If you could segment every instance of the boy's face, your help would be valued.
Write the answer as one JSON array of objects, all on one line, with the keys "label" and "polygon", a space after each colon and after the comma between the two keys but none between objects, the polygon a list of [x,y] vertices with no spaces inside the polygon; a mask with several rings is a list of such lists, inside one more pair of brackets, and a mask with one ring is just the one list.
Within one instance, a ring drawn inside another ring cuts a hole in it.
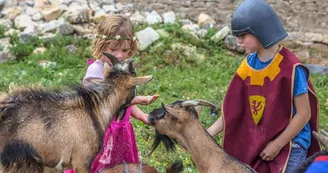
[{"label": "boy's face", "polygon": [[122,41],[123,43],[116,46],[117,47],[113,47],[107,46],[104,50],[104,51],[109,53],[113,55],[118,58],[121,62],[129,58],[130,58],[131,54],[132,54],[131,49],[129,44],[125,43],[124,42],[126,41]]},{"label": "boy's face", "polygon": [[245,49],[245,51],[247,54],[255,52],[263,48],[262,44],[259,41],[253,34],[246,33],[246,34],[239,35],[238,38],[238,44]]}]

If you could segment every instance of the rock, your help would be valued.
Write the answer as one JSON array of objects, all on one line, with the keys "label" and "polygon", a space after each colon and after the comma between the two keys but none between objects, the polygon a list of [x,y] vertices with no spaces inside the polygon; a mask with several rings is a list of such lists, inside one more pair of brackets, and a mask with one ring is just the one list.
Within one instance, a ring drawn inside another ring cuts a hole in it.
[{"label": "rock", "polygon": [[205,59],[205,55],[201,54],[200,55],[197,51],[197,47],[195,46],[186,45],[181,43],[173,43],[171,46],[173,51],[178,52],[176,53],[181,54],[186,57],[186,58],[195,60],[198,63],[200,63],[204,61]]},{"label": "rock", "polygon": [[25,15],[26,14],[30,16],[32,16],[36,14],[37,13],[39,12],[33,8],[28,6],[25,11]]},{"label": "rock", "polygon": [[38,34],[38,30],[36,24],[32,22],[30,23],[29,23],[27,27],[24,29],[23,33],[32,34]]},{"label": "rock", "polygon": [[11,28],[9,30],[5,32],[5,36],[8,36],[16,34],[14,33],[18,34],[21,33],[19,32],[21,31]]},{"label": "rock", "polygon": [[322,42],[323,40],[323,34],[319,33],[305,33],[304,37],[303,37],[302,41],[306,41],[317,42]]},{"label": "rock", "polygon": [[133,14],[130,16],[130,18],[131,22],[135,25],[146,24],[147,22],[146,18],[139,13],[141,12],[137,12]]},{"label": "rock", "polygon": [[0,63],[3,62],[10,60],[15,60],[18,58],[8,50],[4,50],[6,51],[0,51]]},{"label": "rock", "polygon": [[98,23],[102,21],[107,17],[108,17],[108,14],[102,9],[98,10],[95,12],[94,18],[93,16],[92,20],[93,22]]},{"label": "rock", "polygon": [[51,5],[50,4],[48,0],[34,0],[34,8],[38,11],[40,12],[42,9],[47,8],[47,6]]},{"label": "rock", "polygon": [[53,20],[47,23],[41,24],[38,26],[39,31],[41,31],[43,33],[55,31],[63,24],[65,23],[64,19],[61,19],[57,20]]},{"label": "rock", "polygon": [[204,25],[200,28],[207,30],[211,29],[212,27],[213,29],[215,25],[212,23],[208,23]]},{"label": "rock", "polygon": [[209,23],[212,23],[214,26],[216,23],[214,19],[213,19],[208,15],[204,13],[201,13],[198,17],[198,25],[201,27]]},{"label": "rock", "polygon": [[190,20],[188,19],[180,19],[179,22],[180,23],[184,26],[185,25],[190,25],[194,23]]},{"label": "rock", "polygon": [[196,34],[198,36],[201,38],[204,38],[208,32],[206,29],[201,29],[197,31]]},{"label": "rock", "polygon": [[85,34],[81,37],[84,39],[94,40],[96,38],[95,34],[87,33],[89,34]]},{"label": "rock", "polygon": [[3,62],[10,60],[15,60],[16,58],[16,56],[11,53],[10,50],[10,49],[12,46],[10,43],[10,38],[2,38],[4,39],[0,39],[0,63]]},{"label": "rock", "polygon": [[232,35],[227,35],[225,38],[224,43],[225,47],[230,50],[240,52],[238,53],[243,53],[246,51],[240,46],[239,46],[238,42],[238,38]]},{"label": "rock", "polygon": [[223,28],[219,31],[213,36],[212,35],[211,40],[217,43],[218,42],[224,39],[225,37],[226,36],[231,33],[231,31],[229,27],[227,26]]},{"label": "rock", "polygon": [[324,34],[323,37],[323,43],[328,44],[328,34]]},{"label": "rock", "polygon": [[31,17],[25,14],[20,14],[22,15],[17,16],[14,21],[15,28],[19,29],[21,30],[25,28],[31,23],[32,23],[32,21]]},{"label": "rock", "polygon": [[328,74],[328,67],[326,66],[317,65],[311,64],[305,64],[305,66],[309,69],[311,73],[318,73],[326,75]]},{"label": "rock", "polygon": [[13,22],[12,24],[11,20],[3,18],[1,19],[0,20],[0,25],[4,26],[5,30],[10,30],[8,29],[13,28]]},{"label": "rock", "polygon": [[101,8],[97,2],[93,0],[92,0],[88,2],[88,4],[91,10],[93,11],[97,11],[101,9]]},{"label": "rock", "polygon": [[101,8],[104,9],[106,13],[112,12],[115,13],[121,12],[114,6],[116,5],[105,5]]},{"label": "rock", "polygon": [[148,27],[143,30],[136,32],[136,36],[138,39],[138,50],[142,51],[146,49],[147,47],[160,38],[159,34],[152,28],[150,27]]},{"label": "rock", "polygon": [[78,25],[72,25],[72,28],[73,26],[75,33],[76,31],[79,35],[90,34],[88,33],[92,33],[94,32],[88,29],[86,29],[82,26]]},{"label": "rock", "polygon": [[88,22],[90,19],[89,13],[89,9],[88,8],[80,7],[76,7],[72,8],[72,4],[69,9],[64,15],[69,22],[73,24],[78,24]]},{"label": "rock", "polygon": [[33,7],[34,5],[34,1],[32,0],[29,0],[25,1],[25,4],[30,7]]},{"label": "rock", "polygon": [[59,31],[57,32],[63,35],[68,35],[74,33],[74,29],[71,24],[67,23],[63,23],[58,27],[57,31]]},{"label": "rock", "polygon": [[8,18],[8,19],[13,20],[22,13],[22,9],[19,7],[14,7],[9,9],[8,10],[4,15]]},{"label": "rock", "polygon": [[32,16],[32,20],[35,21],[39,21],[43,19],[43,15],[42,17],[41,13],[37,12],[36,14]]},{"label": "rock", "polygon": [[182,28],[181,29],[194,32],[195,33],[200,29],[198,24],[190,24],[182,26]]},{"label": "rock", "polygon": [[2,11],[3,7],[4,9],[5,3],[7,1],[3,0],[0,0],[0,11]]},{"label": "rock", "polygon": [[55,4],[51,4],[53,5],[48,5],[43,8],[42,11],[40,11],[41,14],[46,21],[56,20],[57,19],[61,16],[62,12],[62,10],[61,10],[59,5]]},{"label": "rock", "polygon": [[56,34],[50,33],[46,33],[42,36],[39,36],[39,39],[44,40],[48,40],[53,38],[57,35]]},{"label": "rock", "polygon": [[150,13],[146,13],[146,20],[149,25],[160,23],[162,23],[162,19],[160,15],[154,10]]},{"label": "rock", "polygon": [[39,60],[37,64],[43,68],[44,70],[50,68],[51,68],[55,69],[57,65],[57,63],[55,62],[50,61],[46,60]]},{"label": "rock", "polygon": [[164,21],[164,23],[167,24],[171,24],[175,23],[176,17],[175,18],[175,13],[172,11],[164,13],[163,12],[163,16],[162,14]]},{"label": "rock", "polygon": [[63,3],[64,4],[68,6],[75,0],[64,0]]},{"label": "rock", "polygon": [[10,42],[10,38],[4,38],[0,39],[0,46],[1,50],[10,48],[11,46]]},{"label": "rock", "polygon": [[60,4],[64,3],[64,0],[47,0],[52,4]]},{"label": "rock", "polygon": [[33,37],[34,36],[36,36],[34,34],[26,33],[22,32],[21,34],[20,32],[19,39],[20,37],[20,42],[25,43],[25,44],[30,43]]},{"label": "rock", "polygon": [[65,48],[67,52],[67,53],[71,54],[75,54],[77,51],[78,50],[77,47],[71,44],[72,45],[69,45],[65,46]]},{"label": "rock", "polygon": [[33,52],[35,54],[43,54],[47,49],[44,47],[40,47],[36,48]]}]

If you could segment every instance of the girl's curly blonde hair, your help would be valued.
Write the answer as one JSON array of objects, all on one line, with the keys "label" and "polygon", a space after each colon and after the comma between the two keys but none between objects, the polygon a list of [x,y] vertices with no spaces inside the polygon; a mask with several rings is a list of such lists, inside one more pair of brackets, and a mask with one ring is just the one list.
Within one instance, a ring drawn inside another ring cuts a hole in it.
[{"label": "girl's curly blonde hair", "polygon": [[[104,19],[97,27],[96,32],[97,38],[93,41],[92,46],[92,50],[94,58],[99,59],[103,56],[102,52],[104,48],[109,47],[112,49],[116,48],[117,46],[128,47],[129,47],[130,51],[129,57],[130,55],[130,57],[136,54],[137,50],[137,44],[134,35],[134,31],[132,22],[126,17],[122,15],[111,15]],[[125,39],[114,39],[118,37],[118,36]],[[109,38],[114,38],[112,39],[107,39]]]}]

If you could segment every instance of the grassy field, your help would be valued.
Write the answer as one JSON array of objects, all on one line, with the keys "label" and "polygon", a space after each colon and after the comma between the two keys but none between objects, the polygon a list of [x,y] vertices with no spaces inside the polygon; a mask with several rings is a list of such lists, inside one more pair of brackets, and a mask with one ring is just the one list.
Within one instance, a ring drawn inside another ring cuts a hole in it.
[{"label": "grassy field", "polygon": [[[156,102],[149,106],[144,106],[140,107],[146,112],[150,112],[154,108],[160,107],[160,103],[170,103],[177,100],[194,99],[202,99],[210,101],[217,104],[221,102],[224,96],[228,86],[239,64],[244,57],[244,55],[235,54],[224,49],[222,43],[214,43],[209,39],[216,31],[210,30],[204,39],[198,40],[189,34],[181,30],[178,23],[173,25],[160,25],[152,26],[156,29],[163,29],[170,33],[169,37],[161,39],[135,57],[137,66],[137,70],[138,75],[154,75],[154,79],[149,83],[143,86],[138,86],[137,91],[138,95],[143,95],[160,94],[160,98]],[[11,50],[18,58],[18,60],[0,64],[0,91],[6,91],[11,83],[22,85],[29,85],[34,84],[56,88],[69,86],[76,83],[80,83],[87,67],[86,60],[90,57],[91,53],[89,48],[90,44],[90,40],[85,40],[69,37],[71,36],[58,36],[49,40],[39,40],[35,38],[27,44],[20,43],[17,36],[12,36],[11,41],[14,46]],[[154,133],[154,129],[132,119],[136,134],[138,147],[143,159],[143,161],[158,168],[162,173],[167,165],[178,159],[183,160],[185,168],[185,172],[197,172],[190,158],[190,155],[183,150],[178,148],[176,153],[166,153],[161,145],[150,157],[149,150],[153,141]],[[311,75],[311,79],[314,85],[320,104],[320,128],[324,128],[328,122],[327,116],[328,112],[327,100],[328,96],[328,91],[326,87],[328,84],[328,77],[320,75]],[[181,52],[171,49],[172,43],[181,43],[191,45],[197,47],[197,52],[206,56],[205,61],[200,61],[191,56],[186,56]],[[204,109],[201,115],[201,122],[205,127],[209,127],[218,117],[214,117],[210,115],[208,110]],[[49,60],[57,63],[57,65],[49,68],[43,68],[37,64],[41,60]],[[68,54],[64,47],[69,44],[74,44],[78,49],[76,53]],[[39,55],[31,53],[35,48],[41,46],[46,47],[47,51],[43,54]],[[0,38],[3,37],[3,31],[0,26]],[[141,26],[135,29],[138,31],[146,26]],[[220,136],[216,136],[216,140],[220,143]]]}]

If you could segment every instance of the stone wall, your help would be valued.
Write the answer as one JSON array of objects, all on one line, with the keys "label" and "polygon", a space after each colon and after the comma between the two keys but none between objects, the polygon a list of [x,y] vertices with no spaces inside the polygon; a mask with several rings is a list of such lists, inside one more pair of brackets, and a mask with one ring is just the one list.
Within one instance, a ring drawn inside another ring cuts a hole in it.
[{"label": "stone wall", "polygon": [[[275,10],[276,10],[288,32],[315,33],[328,35],[328,0],[267,0],[268,3],[272,5]],[[202,12],[206,13],[215,19],[218,24],[229,24],[234,11],[243,0],[116,0],[115,3],[132,3],[136,9],[142,11],[149,7],[161,13],[169,11],[173,11],[183,17],[197,21],[197,16]]]}]

